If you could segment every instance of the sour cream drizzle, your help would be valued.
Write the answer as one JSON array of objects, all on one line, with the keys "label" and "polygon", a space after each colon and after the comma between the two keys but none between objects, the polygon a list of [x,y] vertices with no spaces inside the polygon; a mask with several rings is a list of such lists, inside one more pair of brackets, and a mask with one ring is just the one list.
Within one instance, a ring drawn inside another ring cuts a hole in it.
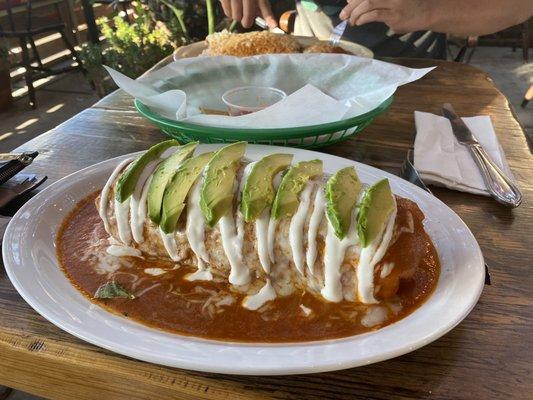
[{"label": "sour cream drizzle", "polygon": [[272,218],[270,218],[268,228],[268,249],[270,261],[275,264],[275,248],[276,232],[278,224],[278,220],[276,220]]},{"label": "sour cream drizzle", "polygon": [[384,230],[384,233],[378,237],[369,245],[361,250],[359,264],[356,270],[358,285],[358,298],[362,303],[369,304],[378,302],[374,296],[374,267],[384,256],[392,238],[393,234],[397,211],[395,209],[391,214]]},{"label": "sour cream drizzle", "polygon": [[387,263],[383,265],[380,273],[380,277],[383,278],[387,277],[392,271],[394,267],[394,263],[390,262],[392,263]]},{"label": "sour cream drizzle", "polygon": [[119,238],[125,245],[129,245],[132,240],[129,222],[130,198],[121,203],[115,198],[114,201],[114,206],[115,216],[117,224],[117,229]]},{"label": "sour cream drizzle", "polygon": [[198,267],[197,271],[194,272],[186,275],[185,278],[188,281],[194,281],[198,280],[209,281],[213,280],[213,278],[212,274],[206,267],[202,260],[203,259],[197,258],[198,263]]},{"label": "sour cream drizzle", "polygon": [[[144,230],[144,224],[146,217],[146,200],[149,182],[146,182],[151,176],[154,170],[160,162],[169,157],[177,148],[175,146],[166,150],[158,159],[151,162],[146,165],[137,182],[133,193],[128,199],[121,203],[114,199],[115,216],[117,223],[118,234],[120,239],[124,244],[129,245],[132,239],[132,232],[134,240],[138,243],[142,243],[144,240],[143,234]],[[140,200],[143,196],[143,201]]]},{"label": "sour cream drizzle", "polygon": [[304,251],[304,243],[303,230],[310,204],[310,199],[315,183],[309,182],[300,194],[300,202],[297,210],[291,219],[289,230],[289,241],[292,251],[293,261],[300,274],[304,274],[305,267],[304,258],[305,260]]},{"label": "sour cream drizzle", "polygon": [[[267,244],[268,252],[271,263],[275,263],[275,250],[274,248],[276,236],[275,234],[277,229],[278,221],[270,218],[268,225],[268,236],[267,238],[268,242]],[[281,182],[284,170],[274,176],[273,183],[274,191],[277,191]]]},{"label": "sour cream drizzle", "polygon": [[[227,212],[218,222],[221,236],[221,240],[225,254],[230,264],[231,269],[229,277],[229,282],[234,285],[244,285],[249,283],[251,278],[248,268],[243,263],[242,251],[244,238],[244,219],[238,208],[234,219],[232,211]],[[245,168],[241,180],[238,185],[234,184],[238,193],[237,203],[239,204],[242,191],[245,182],[254,163],[250,163]]]},{"label": "sour cream drizzle", "polygon": [[160,228],[158,228],[159,232],[161,238],[165,248],[171,259],[176,262],[181,260],[178,250],[175,237],[175,233],[173,232],[167,234]]},{"label": "sour cream drizzle", "polygon": [[257,248],[259,259],[264,271],[268,274],[270,271],[270,269],[269,240],[268,242],[270,215],[269,209],[265,209],[259,218],[256,219],[255,224],[255,232],[257,243]]},{"label": "sour cream drizzle", "polygon": [[107,214],[108,204],[109,198],[108,200],[110,190],[112,185],[115,181],[120,173],[128,164],[132,162],[133,158],[129,158],[124,160],[116,167],[104,186],[102,190],[100,195],[99,206],[99,214],[104,224],[106,232],[110,233],[110,228]]},{"label": "sour cream drizzle", "polygon": [[325,243],[324,266],[324,286],[321,292],[322,296],[329,301],[335,302],[339,302],[343,299],[343,295],[341,279],[341,267],[344,261],[346,251],[349,247],[357,245],[359,241],[356,228],[355,208],[351,224],[347,235],[341,240],[336,236],[335,231],[331,223],[327,217],[328,228]]},{"label": "sour cream drizzle", "polygon": [[200,176],[192,187],[188,195],[187,206],[186,235],[191,249],[195,254],[197,258],[198,269],[195,273],[187,275],[186,279],[191,281],[194,280],[212,280],[213,278],[211,272],[206,269],[205,262],[208,262],[209,257],[205,245],[205,227],[204,218],[199,205],[200,203],[200,197],[203,180],[203,176]]},{"label": "sour cream drizzle", "polygon": [[119,257],[127,256],[136,257],[142,258],[142,254],[140,250],[128,246],[116,245],[111,245],[106,248],[106,252],[111,255]]},{"label": "sour cream drizzle", "polygon": [[130,206],[130,226],[133,238],[139,244],[144,242],[144,225],[146,218],[146,211],[147,209],[146,200],[150,183],[152,179],[152,174],[162,159],[158,159],[147,164],[143,170],[136,184],[133,194],[131,195]]},{"label": "sour cream drizzle", "polygon": [[231,212],[229,212],[221,218],[220,217],[219,223],[222,245],[231,267],[229,278],[229,282],[234,285],[244,285],[250,282],[250,275],[247,268],[243,264],[241,248],[239,246],[239,240],[234,218]]},{"label": "sour cream drizzle", "polygon": [[313,205],[313,211],[310,218],[307,236],[307,243],[306,262],[311,274],[314,274],[314,266],[316,261],[317,251],[316,242],[317,244],[316,238],[324,215],[326,202],[325,197],[324,189],[322,185],[320,185],[316,193]]},{"label": "sour cream drizzle", "polygon": [[266,284],[261,288],[259,292],[253,295],[246,296],[242,303],[243,307],[250,310],[256,310],[258,309],[267,302],[276,299],[276,293],[271,283],[270,279],[267,279]]}]

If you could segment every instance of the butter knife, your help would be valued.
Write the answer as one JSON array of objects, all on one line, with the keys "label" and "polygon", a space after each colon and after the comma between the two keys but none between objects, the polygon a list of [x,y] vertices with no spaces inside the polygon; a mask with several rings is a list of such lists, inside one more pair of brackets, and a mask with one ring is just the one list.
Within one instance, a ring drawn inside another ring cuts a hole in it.
[{"label": "butter knife", "polygon": [[265,30],[269,30],[274,33],[283,34],[285,34],[285,32],[281,29],[277,27],[270,29],[265,19],[264,19],[260,17],[256,17],[254,22],[255,22],[256,25]]},{"label": "butter knife", "polygon": [[331,33],[329,40],[329,45],[334,46],[338,45],[338,44],[344,33],[346,29],[348,21],[344,20],[334,27]]},{"label": "butter knife", "polygon": [[486,186],[489,192],[494,199],[502,204],[515,208],[521,204],[522,198],[522,194],[518,187],[511,180],[492,160],[487,153],[475,138],[470,130],[462,120],[455,112],[451,104],[447,103],[442,106],[442,114],[450,121],[452,128],[454,134],[459,143],[467,147],[480,171]]},{"label": "butter knife", "polygon": [[0,212],[4,212],[3,208],[15,199],[40,186],[47,178],[47,176],[40,176],[33,174],[19,173],[0,186]]}]

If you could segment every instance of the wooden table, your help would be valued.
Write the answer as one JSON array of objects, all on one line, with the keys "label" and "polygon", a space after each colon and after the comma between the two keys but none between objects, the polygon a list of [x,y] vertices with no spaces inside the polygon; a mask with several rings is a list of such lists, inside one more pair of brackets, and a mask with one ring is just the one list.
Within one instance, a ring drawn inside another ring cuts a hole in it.
[{"label": "wooden table", "polygon": [[[413,110],[438,113],[443,102],[451,102],[461,115],[490,114],[510,164],[525,195],[524,204],[516,210],[505,209],[489,198],[436,189],[435,194],[458,213],[474,233],[491,268],[492,286],[486,286],[478,305],[461,324],[442,338],[414,352],[395,359],[356,369],[310,375],[278,377],[241,377],[192,372],[149,364],[124,357],[83,342],[53,326],[31,309],[14,290],[4,271],[0,268],[0,383],[51,398],[66,399],[297,399],[369,398],[373,399],[427,397],[438,399],[531,399],[533,395],[533,295],[533,158],[523,130],[515,118],[506,99],[494,86],[486,74],[470,66],[448,62],[401,60],[402,64],[419,67],[437,64],[438,68],[420,81],[400,88],[393,106],[356,139],[323,149],[323,151],[364,162],[396,173],[413,141],[414,129]],[[30,170],[49,175],[49,184],[64,176],[101,160],[146,148],[165,137],[135,112],[130,96],[118,91],[51,131],[29,142],[19,149],[38,150],[41,154]]]}]

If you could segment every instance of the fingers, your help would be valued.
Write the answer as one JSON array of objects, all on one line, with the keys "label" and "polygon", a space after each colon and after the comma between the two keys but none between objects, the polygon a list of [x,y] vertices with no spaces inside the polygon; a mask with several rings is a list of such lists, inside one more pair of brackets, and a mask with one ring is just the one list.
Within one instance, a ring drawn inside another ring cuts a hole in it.
[{"label": "fingers", "polygon": [[243,7],[242,0],[231,0],[231,18],[236,21],[241,21],[241,20],[243,16]]},{"label": "fingers", "polygon": [[242,26],[245,28],[249,28],[253,25],[254,21],[255,18],[257,14],[256,5],[256,1],[254,0],[244,0],[242,1],[243,9],[243,16],[241,22]]},{"label": "fingers", "polygon": [[277,27],[278,25],[277,21],[272,11],[270,3],[268,0],[220,0],[225,15],[236,21],[240,21],[244,28],[250,28],[253,24],[256,16],[260,14],[265,20],[270,29]]},{"label": "fingers", "polygon": [[[342,19],[349,20],[350,25],[360,25],[364,23],[373,22],[382,15],[381,11],[390,7],[390,0],[353,0],[340,12],[340,18]],[[366,17],[361,21],[361,17],[367,13],[371,13],[371,15]]]},{"label": "fingers", "polygon": [[258,3],[259,10],[261,14],[261,15],[265,20],[270,29],[277,27],[278,25],[277,21],[273,13],[271,8],[270,1],[268,0],[260,0],[256,3]]},{"label": "fingers", "polygon": [[366,0],[350,0],[352,1],[348,1],[348,3],[341,11],[339,15],[339,19],[345,20],[349,19],[353,10],[358,6]]},{"label": "fingers", "polygon": [[365,13],[358,18],[353,24],[360,25],[361,25],[372,22],[386,22],[390,13],[390,11],[385,9],[376,9],[378,10],[373,10],[369,12]]},{"label": "fingers", "polygon": [[227,17],[231,17],[232,16],[231,11],[231,0],[220,0],[224,13]]}]

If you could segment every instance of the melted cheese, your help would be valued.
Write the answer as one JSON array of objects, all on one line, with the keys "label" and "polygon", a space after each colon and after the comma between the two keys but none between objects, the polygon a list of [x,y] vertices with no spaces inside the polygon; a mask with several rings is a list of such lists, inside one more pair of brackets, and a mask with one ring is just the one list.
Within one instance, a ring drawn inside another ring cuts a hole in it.
[{"label": "melted cheese", "polygon": [[144,271],[146,274],[154,276],[159,276],[167,272],[166,270],[159,268],[145,268]]},{"label": "melted cheese", "polygon": [[129,256],[142,258],[142,254],[140,250],[131,247],[118,245],[111,245],[106,248],[106,252],[111,255],[118,257]]},{"label": "melted cheese", "polygon": [[301,306],[299,306],[302,311],[302,312],[305,317],[309,317],[312,313],[312,309],[311,309],[307,307],[302,304],[299,305]]},{"label": "melted cheese", "polygon": [[361,319],[361,324],[364,326],[369,328],[384,323],[388,315],[386,307],[373,306],[369,307],[365,314]]}]

